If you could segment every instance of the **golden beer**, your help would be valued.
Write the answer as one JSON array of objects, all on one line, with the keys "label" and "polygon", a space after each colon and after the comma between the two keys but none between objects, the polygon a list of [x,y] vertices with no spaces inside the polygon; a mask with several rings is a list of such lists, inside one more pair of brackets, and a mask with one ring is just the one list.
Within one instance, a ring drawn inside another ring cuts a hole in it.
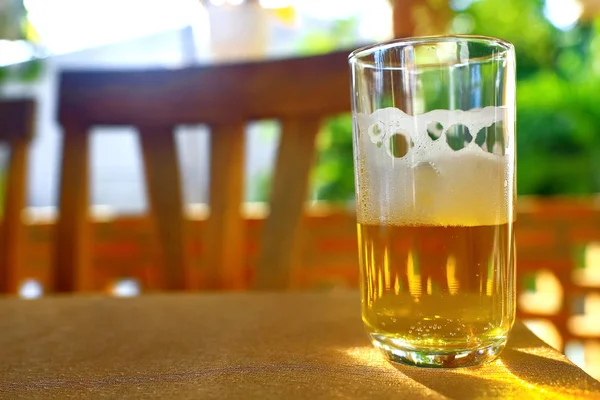
[{"label": "golden beer", "polygon": [[357,207],[359,258],[361,268],[362,314],[364,323],[373,343],[391,359],[415,364],[447,367],[478,364],[496,357],[505,344],[515,316],[513,206],[512,187],[507,180],[511,167],[509,158],[485,152],[477,148],[471,147],[456,155],[443,150],[429,155],[429,161],[412,166],[403,160],[396,161],[385,182],[394,184],[382,187],[373,177],[377,171],[369,171],[366,165],[357,173]]},{"label": "golden beer", "polygon": [[[418,351],[425,348],[434,353],[468,354],[464,362],[473,363],[478,356],[485,358],[489,349],[495,354],[503,347],[514,320],[514,261],[511,249],[514,236],[511,224],[480,226],[422,226],[372,225],[358,223],[358,231],[362,289],[362,315],[367,330],[376,345],[391,353],[392,359],[396,348]],[[452,358],[447,361],[448,366],[459,365],[461,360]],[[415,363],[428,361],[415,359]]]},{"label": "golden beer", "polygon": [[513,45],[500,39],[474,36],[448,36],[400,39],[355,50],[348,59],[351,68],[354,164],[362,310],[363,321],[372,342],[392,361],[430,367],[454,367],[478,365],[497,357],[505,345],[515,317],[515,255],[514,232],[516,189],[515,106],[515,58]]}]

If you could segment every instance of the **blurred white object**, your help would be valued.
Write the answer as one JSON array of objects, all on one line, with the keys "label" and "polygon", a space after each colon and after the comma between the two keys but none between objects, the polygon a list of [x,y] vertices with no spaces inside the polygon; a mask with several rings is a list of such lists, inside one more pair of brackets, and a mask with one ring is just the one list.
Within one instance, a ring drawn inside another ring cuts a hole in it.
[{"label": "blurred white object", "polygon": [[120,280],[116,282],[112,288],[112,294],[117,297],[132,297],[140,295],[140,287],[138,281],[134,279],[129,278],[125,278]]},{"label": "blurred white object", "polygon": [[268,46],[269,34],[269,12],[255,2],[246,2],[238,5],[207,6],[210,30],[210,47],[213,59],[217,61],[264,58]]},{"label": "blurred white object", "polygon": [[43,295],[43,288],[41,284],[37,281],[32,279],[29,279],[24,282],[19,289],[19,296],[25,299],[34,299],[39,297]]}]

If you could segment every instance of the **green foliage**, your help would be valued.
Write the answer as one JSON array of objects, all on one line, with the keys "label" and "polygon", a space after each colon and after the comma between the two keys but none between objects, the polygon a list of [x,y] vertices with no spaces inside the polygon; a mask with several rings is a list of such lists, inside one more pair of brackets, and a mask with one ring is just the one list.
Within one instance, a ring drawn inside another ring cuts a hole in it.
[{"label": "green foliage", "polygon": [[521,193],[546,195],[563,194],[590,194],[600,191],[600,177],[597,162],[600,158],[600,137],[598,130],[600,123],[600,110],[593,106],[600,94],[600,83],[597,79],[586,82],[575,82],[566,80],[550,72],[538,73],[534,78],[521,83],[518,90],[519,102],[519,110],[517,126],[518,138],[518,157],[519,188]]},{"label": "green foliage", "polygon": [[485,0],[475,2],[463,12],[473,21],[472,33],[501,37],[514,43],[517,55],[517,131],[518,185],[519,194],[546,195],[584,195],[600,192],[600,174],[594,164],[600,155],[600,111],[596,105],[600,99],[600,39],[599,30],[589,23],[581,24],[566,32],[562,32],[553,27],[543,16],[544,0]]},{"label": "green foliage", "polygon": [[326,123],[319,135],[319,160],[315,176],[317,190],[316,197],[319,200],[327,200],[333,202],[345,202],[354,199],[354,184],[352,138],[352,119],[350,115],[346,114],[329,119]]},{"label": "green foliage", "polygon": [[472,28],[467,32],[456,32],[460,33],[472,33],[502,38],[508,40],[514,44],[517,55],[519,77],[522,78],[542,68],[551,67],[557,51],[556,44],[560,38],[560,34],[544,17],[543,12],[544,0],[482,0],[473,2],[471,6],[461,13],[472,22]]},{"label": "green foliage", "polygon": [[346,20],[338,20],[333,22],[331,28],[327,30],[317,30],[310,32],[301,37],[296,46],[298,53],[303,55],[320,54],[332,51],[337,48],[348,48],[355,44],[355,29],[357,22],[357,18],[351,18]]},{"label": "green foliage", "polygon": [[9,82],[18,82],[27,83],[36,81],[41,75],[43,71],[44,63],[42,59],[35,59],[24,63],[23,63],[0,67],[0,86]]},{"label": "green foliage", "polygon": [[[28,19],[27,11],[22,0],[0,0],[0,40],[10,40],[8,41],[22,40],[26,41],[32,45],[39,40],[37,33]],[[0,66],[0,87],[8,82],[31,82],[37,80],[42,73],[43,61],[38,59],[14,65],[4,66]]]},{"label": "green foliage", "polygon": [[13,40],[24,39],[27,32],[27,21],[26,17],[27,13],[22,0],[2,0],[0,3],[0,39]]},{"label": "green foliage", "polygon": [[[567,32],[559,31],[546,20],[543,14],[544,0],[478,0],[470,3],[468,7],[456,14],[456,24],[452,24],[454,32],[486,35],[503,38],[515,44],[517,59],[517,130],[518,190],[520,194],[543,195],[587,195],[600,192],[600,90],[600,18],[592,23],[582,23]],[[316,176],[317,198],[334,201],[347,201],[354,196],[351,118],[344,116],[330,120],[322,133],[319,162]]]},{"label": "green foliage", "polygon": [[[254,202],[267,202],[269,199],[273,173],[267,170],[260,170],[254,174],[247,183],[248,183],[245,201]],[[261,145],[276,141],[278,140],[279,124],[274,120],[264,120],[260,121],[256,121],[257,128],[258,137],[256,138]]]}]

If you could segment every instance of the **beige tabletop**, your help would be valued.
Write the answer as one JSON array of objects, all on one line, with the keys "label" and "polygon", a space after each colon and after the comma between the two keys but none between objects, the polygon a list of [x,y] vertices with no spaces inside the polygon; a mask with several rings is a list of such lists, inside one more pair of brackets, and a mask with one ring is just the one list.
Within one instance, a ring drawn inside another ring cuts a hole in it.
[{"label": "beige tabletop", "polygon": [[358,295],[352,292],[315,294],[298,293],[276,294],[161,294],[125,299],[90,296],[57,297],[30,301],[14,299],[0,299],[0,399],[96,399],[344,399],[541,398],[600,398],[600,384],[532,334],[521,324],[517,324],[502,357],[494,363],[479,368],[440,370],[390,365],[368,342],[360,320]]}]

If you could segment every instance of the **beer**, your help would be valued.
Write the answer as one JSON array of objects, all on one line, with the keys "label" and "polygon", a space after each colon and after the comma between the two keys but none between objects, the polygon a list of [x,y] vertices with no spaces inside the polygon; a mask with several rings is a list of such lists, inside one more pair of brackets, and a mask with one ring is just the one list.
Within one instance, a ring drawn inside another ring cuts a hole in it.
[{"label": "beer", "polygon": [[355,50],[348,59],[351,68],[354,164],[363,322],[372,341],[390,360],[419,366],[450,367],[477,365],[496,358],[503,348],[514,321],[515,307],[514,213],[516,196],[515,101],[515,58],[513,45],[498,38],[450,36],[402,39]]},{"label": "beer", "polygon": [[373,341],[381,347],[399,348],[416,351],[425,348],[434,353],[457,353],[503,346],[514,319],[514,263],[512,251],[513,232],[511,223],[482,226],[406,225],[375,225],[358,223],[358,231],[362,289],[362,313],[365,326]]},{"label": "beer", "polygon": [[[373,342],[392,359],[422,365],[459,366],[476,364],[495,357],[503,347],[513,323],[515,308],[514,300],[513,187],[508,178],[512,173],[512,159],[501,152],[485,151],[474,142],[459,152],[451,151],[444,142],[420,144],[426,151],[397,158],[389,151],[387,159],[379,156],[374,163],[365,162],[377,148],[367,148],[358,160],[357,183],[357,209],[363,321]],[[424,137],[415,135],[410,138],[418,145]],[[448,119],[457,115],[451,111],[446,113]]]},{"label": "beer", "polygon": [[397,162],[385,184],[392,182],[395,190],[379,186],[370,178],[374,173],[358,173],[358,232],[361,275],[363,320],[373,342],[391,358],[423,365],[455,366],[476,364],[495,357],[503,347],[514,320],[514,247],[512,187],[506,183],[509,165],[506,156],[490,154],[471,147],[458,156],[445,152],[430,155],[429,161],[410,165]]}]

